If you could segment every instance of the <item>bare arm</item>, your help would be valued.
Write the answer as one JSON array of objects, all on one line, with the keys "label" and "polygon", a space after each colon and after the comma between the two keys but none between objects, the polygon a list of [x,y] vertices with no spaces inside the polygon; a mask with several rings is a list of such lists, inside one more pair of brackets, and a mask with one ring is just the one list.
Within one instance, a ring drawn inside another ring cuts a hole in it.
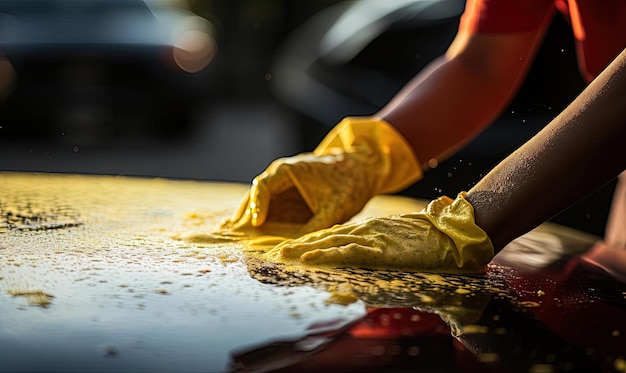
[{"label": "bare arm", "polygon": [[531,32],[508,34],[468,34],[461,31],[457,36],[445,55],[436,60],[419,74],[376,115],[384,119],[395,127],[407,138],[423,168],[427,168],[430,160],[434,158],[440,161],[448,157],[468,142],[496,118],[515,94],[531,63],[545,31],[545,27]]},{"label": "bare arm", "polygon": [[476,223],[487,232],[497,251],[501,250],[508,242],[540,224],[617,176],[626,166],[626,51],[623,51],[604,72],[600,75],[556,118],[543,130],[503,161],[470,190],[467,197],[475,209]]}]

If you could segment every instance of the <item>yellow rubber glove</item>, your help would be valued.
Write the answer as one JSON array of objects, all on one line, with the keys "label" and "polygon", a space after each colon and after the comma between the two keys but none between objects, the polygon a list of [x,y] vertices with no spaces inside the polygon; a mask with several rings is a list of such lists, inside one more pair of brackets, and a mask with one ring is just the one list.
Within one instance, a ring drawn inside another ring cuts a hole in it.
[{"label": "yellow rubber glove", "polygon": [[344,222],[360,211],[374,195],[399,191],[421,178],[423,170],[414,155],[411,147],[396,129],[381,119],[348,117],[335,126],[313,152],[276,160],[261,174],[254,179],[250,189],[233,217],[224,223],[223,228],[245,231],[253,230],[259,233],[293,237]]},{"label": "yellow rubber glove", "polygon": [[337,267],[355,267],[375,269],[390,269],[435,272],[474,274],[484,272],[485,266],[494,256],[494,248],[487,234],[474,223],[474,209],[461,192],[455,200],[445,196],[432,201],[420,212],[380,218],[371,218],[358,222],[333,227],[308,234],[297,239],[285,241],[272,249],[265,255],[272,260],[282,262],[298,261],[308,265],[327,265]]}]

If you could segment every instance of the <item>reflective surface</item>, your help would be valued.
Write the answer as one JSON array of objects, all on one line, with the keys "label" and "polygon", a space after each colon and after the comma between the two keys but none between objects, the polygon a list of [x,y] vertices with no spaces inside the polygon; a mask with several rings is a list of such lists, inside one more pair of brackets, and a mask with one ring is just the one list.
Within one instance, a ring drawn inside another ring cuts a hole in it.
[{"label": "reflective surface", "polygon": [[[245,185],[202,182],[91,176],[0,173],[0,331],[1,371],[321,371],[521,371],[528,372],[587,371],[626,372],[626,284],[617,278],[624,275],[624,252],[595,245],[595,237],[554,225],[545,225],[514,242],[493,260],[486,275],[477,277],[411,273],[281,267],[264,261],[241,243],[200,244],[190,239],[210,230],[233,211],[246,189]],[[400,197],[376,197],[357,218],[421,209],[424,202]]]}]

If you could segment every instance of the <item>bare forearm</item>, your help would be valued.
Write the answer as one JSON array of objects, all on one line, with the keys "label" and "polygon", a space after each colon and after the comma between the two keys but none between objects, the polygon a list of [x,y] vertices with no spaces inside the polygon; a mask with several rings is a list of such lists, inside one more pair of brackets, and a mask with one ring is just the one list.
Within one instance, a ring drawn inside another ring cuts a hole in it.
[{"label": "bare forearm", "polygon": [[[458,60],[447,60],[443,57],[432,65],[409,86],[406,90],[381,112],[381,116],[396,127],[411,143],[417,157],[425,168],[433,157],[440,161],[459,149],[493,120],[503,107],[509,93],[498,84],[490,85],[466,70]],[[474,87],[484,87],[479,99]],[[488,101],[490,105],[479,105]]]},{"label": "bare forearm", "polygon": [[436,60],[423,71],[411,82],[387,105],[377,114],[397,128],[411,144],[417,157],[426,169],[430,159],[443,160],[468,142],[495,119],[515,93],[529,66],[541,31],[531,33],[502,35],[459,35],[445,56]]},{"label": "bare forearm", "polygon": [[497,251],[503,248],[508,242],[540,224],[617,176],[626,166],[625,146],[626,138],[626,52],[622,54],[569,106],[543,130],[497,166],[468,193],[468,200],[474,205],[477,224],[485,230],[492,240]]}]

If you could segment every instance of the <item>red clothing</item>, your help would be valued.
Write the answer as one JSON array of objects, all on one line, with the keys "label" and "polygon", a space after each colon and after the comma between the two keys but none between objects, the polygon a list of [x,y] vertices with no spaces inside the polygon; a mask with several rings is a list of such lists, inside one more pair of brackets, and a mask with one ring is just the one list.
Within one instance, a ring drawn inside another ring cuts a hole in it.
[{"label": "red clothing", "polygon": [[626,1],[622,0],[468,0],[460,28],[473,33],[511,33],[537,30],[548,23],[558,9],[571,23],[576,43],[580,69],[584,78],[589,81],[599,74],[626,46]]}]

